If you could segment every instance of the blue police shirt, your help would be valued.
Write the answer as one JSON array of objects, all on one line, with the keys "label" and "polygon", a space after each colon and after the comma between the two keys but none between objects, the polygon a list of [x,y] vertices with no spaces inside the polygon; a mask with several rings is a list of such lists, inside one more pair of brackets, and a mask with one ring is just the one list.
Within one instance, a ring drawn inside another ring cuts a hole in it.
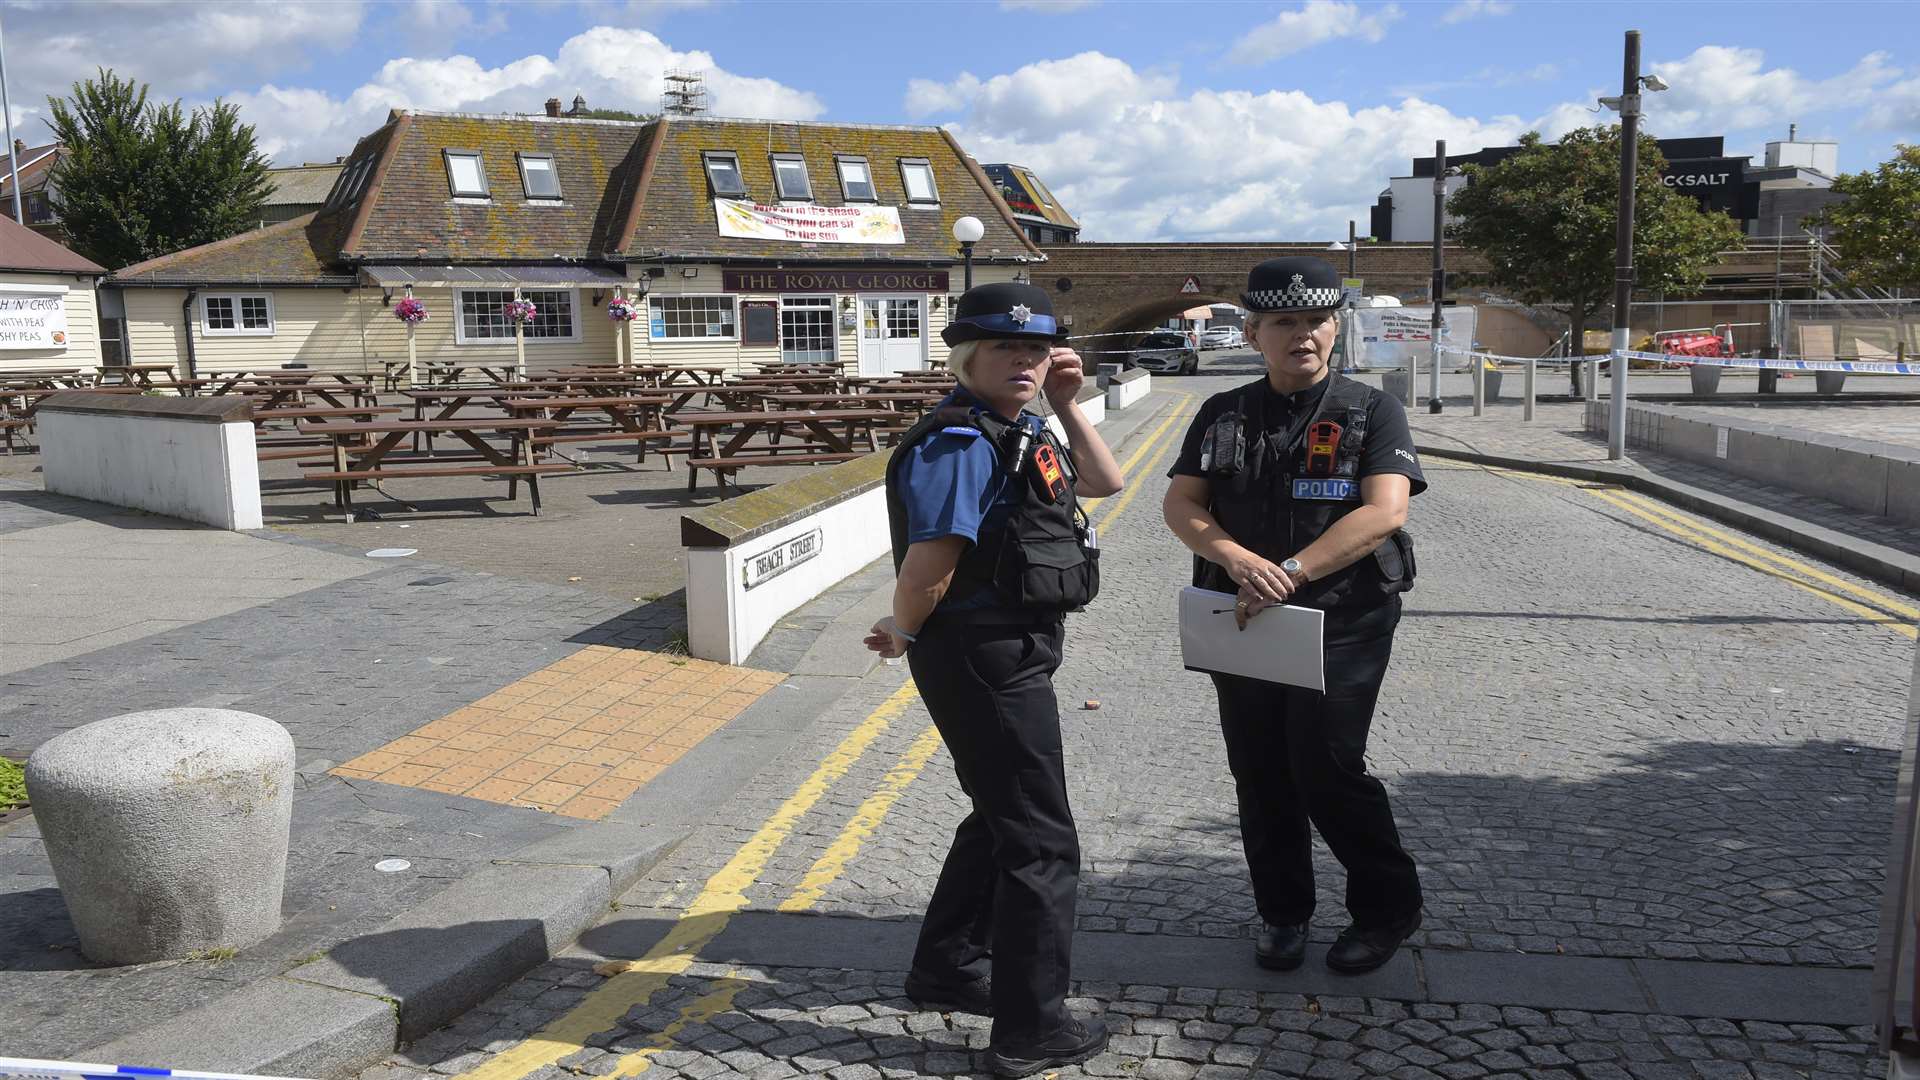
[{"label": "blue police shirt", "polygon": [[[1016,492],[1001,467],[999,453],[985,434],[972,427],[950,427],[936,430],[916,444],[898,476],[907,519],[908,544],[959,535],[971,543],[999,529],[1011,510]],[[985,404],[962,388],[939,405],[985,410]],[[984,592],[972,598],[949,604],[944,598],[938,609],[951,610],[989,606],[994,597]],[[1045,421],[1024,412],[1019,421],[1038,434]]]}]

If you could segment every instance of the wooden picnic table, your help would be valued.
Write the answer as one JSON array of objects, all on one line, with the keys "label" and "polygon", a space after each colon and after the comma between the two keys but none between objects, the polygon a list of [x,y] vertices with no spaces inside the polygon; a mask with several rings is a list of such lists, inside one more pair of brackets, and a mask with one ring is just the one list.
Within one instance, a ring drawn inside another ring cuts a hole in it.
[{"label": "wooden picnic table", "polygon": [[12,368],[0,369],[0,388],[28,389],[33,388],[66,389],[80,389],[92,387],[97,381],[97,372],[75,367],[41,367],[37,368]]},{"label": "wooden picnic table", "polygon": [[859,407],[865,403],[874,403],[889,411],[902,410],[919,412],[943,399],[947,394],[936,391],[882,391],[868,392],[849,391],[830,393],[768,393],[759,395],[760,400],[768,404],[789,407],[810,408],[844,403],[849,407]]},{"label": "wooden picnic table", "polygon": [[309,458],[326,452],[327,440],[311,436],[268,432],[264,426],[271,421],[293,421],[296,425],[303,420],[368,419],[378,415],[397,414],[403,410],[397,406],[369,406],[355,407],[295,407],[256,411],[253,416],[256,432],[256,459],[262,461]]},{"label": "wooden picnic table", "polygon": [[104,386],[119,385],[131,386],[144,391],[158,389],[154,384],[154,375],[165,375],[168,386],[178,389],[178,381],[175,375],[175,365],[169,361],[148,363],[133,363],[101,367],[98,372],[98,385]]},{"label": "wooden picnic table", "polygon": [[[667,420],[690,429],[691,441],[687,459],[689,492],[696,489],[699,468],[712,469],[717,482],[723,487],[740,468],[757,465],[822,464],[856,459],[879,449],[873,428],[890,417],[888,411],[875,409],[842,409],[832,410],[753,411],[668,414]],[[812,438],[781,442],[792,427],[801,429]],[[863,440],[867,449],[855,450],[854,443]],[[766,442],[752,443],[756,436],[766,436]]]},{"label": "wooden picnic table", "polygon": [[495,383],[505,383],[520,378],[520,372],[512,362],[486,363],[456,363],[444,361],[423,361],[422,366],[426,385],[448,385],[460,383],[466,372],[478,371],[485,379]]},{"label": "wooden picnic table", "polygon": [[[516,498],[519,480],[526,479],[534,516],[540,513],[538,476],[572,470],[572,465],[539,463],[533,435],[560,427],[554,420],[510,418],[487,420],[449,420],[427,421],[384,420],[297,425],[300,434],[323,436],[331,443],[333,469],[302,474],[305,479],[333,481],[336,504],[350,524],[354,519],[351,497],[353,484],[365,481],[384,493],[380,482],[397,478],[476,475],[506,477],[509,483],[508,499]],[[412,435],[421,433],[450,435],[469,445],[473,453],[461,459],[481,462],[472,466],[453,466],[449,457],[394,457],[392,452]],[[484,439],[489,434],[509,436],[512,446],[504,451]]]},{"label": "wooden picnic table", "polygon": [[[650,442],[670,442],[677,436],[664,425],[664,412],[674,396],[665,394],[645,394],[620,397],[598,396],[547,396],[507,398],[498,402],[510,415],[531,417],[540,416],[564,424],[580,413],[605,414],[606,423],[583,424],[578,421],[559,430],[535,437],[534,444],[549,446],[559,443],[629,441],[636,444],[637,460],[644,463]],[[672,451],[662,447],[663,455]]]}]

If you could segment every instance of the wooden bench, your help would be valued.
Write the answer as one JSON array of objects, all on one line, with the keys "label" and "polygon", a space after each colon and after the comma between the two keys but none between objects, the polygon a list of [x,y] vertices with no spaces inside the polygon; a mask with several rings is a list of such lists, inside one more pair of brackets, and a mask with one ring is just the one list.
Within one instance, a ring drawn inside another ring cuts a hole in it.
[{"label": "wooden bench", "polygon": [[[354,520],[351,497],[355,482],[369,482],[377,488],[383,480],[417,477],[493,475],[508,478],[508,498],[516,498],[519,480],[526,479],[533,515],[541,513],[538,480],[541,475],[573,471],[573,465],[537,462],[532,439],[560,426],[552,420],[507,419],[419,421],[389,420],[298,425],[301,434],[324,436],[332,446],[333,468],[303,473],[305,479],[333,482],[336,502],[349,524]],[[473,455],[456,459],[481,461],[476,465],[451,466],[447,457],[389,457],[411,434],[440,433],[455,437],[469,446]],[[504,451],[484,441],[486,434],[507,435],[512,439],[512,449]]]},{"label": "wooden bench", "polygon": [[4,439],[6,455],[12,457],[16,431],[26,431],[31,429],[32,424],[31,420],[23,418],[6,417],[0,419],[0,438]]}]

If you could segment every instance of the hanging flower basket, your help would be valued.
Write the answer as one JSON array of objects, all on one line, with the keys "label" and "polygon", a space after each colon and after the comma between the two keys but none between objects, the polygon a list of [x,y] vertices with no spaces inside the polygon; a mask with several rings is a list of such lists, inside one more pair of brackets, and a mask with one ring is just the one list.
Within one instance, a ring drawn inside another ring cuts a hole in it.
[{"label": "hanging flower basket", "polygon": [[608,301],[606,310],[609,319],[615,322],[627,322],[635,320],[640,316],[637,306],[629,299],[622,297],[615,297]]},{"label": "hanging flower basket", "polygon": [[423,301],[414,297],[404,297],[394,304],[394,315],[401,321],[411,327],[428,318],[429,312]]},{"label": "hanging flower basket", "polygon": [[537,308],[530,300],[517,299],[508,302],[504,308],[504,314],[510,321],[521,324],[529,323],[534,320],[537,314]]}]

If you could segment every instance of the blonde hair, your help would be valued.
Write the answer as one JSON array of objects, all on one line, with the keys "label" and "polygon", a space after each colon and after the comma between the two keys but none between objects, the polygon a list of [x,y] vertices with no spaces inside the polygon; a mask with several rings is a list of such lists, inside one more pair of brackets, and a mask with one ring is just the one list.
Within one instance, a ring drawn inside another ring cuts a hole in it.
[{"label": "blonde hair", "polygon": [[953,371],[959,384],[971,390],[969,364],[980,342],[976,339],[962,342],[952,346],[949,352],[947,363],[948,368]]}]

